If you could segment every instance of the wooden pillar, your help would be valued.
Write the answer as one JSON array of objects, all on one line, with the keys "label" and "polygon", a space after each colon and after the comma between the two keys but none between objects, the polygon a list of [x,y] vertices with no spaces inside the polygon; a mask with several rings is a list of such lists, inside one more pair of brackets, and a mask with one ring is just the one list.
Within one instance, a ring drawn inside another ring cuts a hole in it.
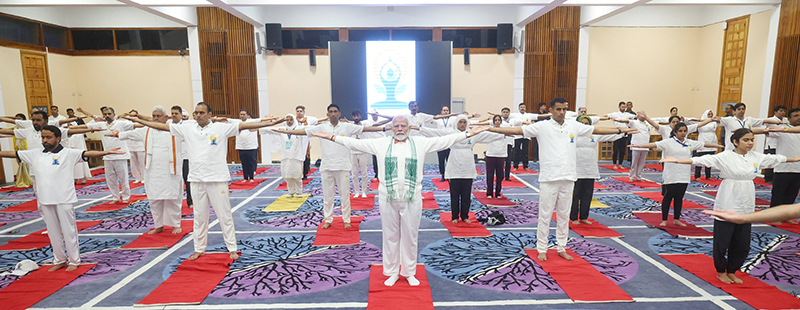
[{"label": "wooden pillar", "polygon": [[770,96],[770,112],[775,106],[783,105],[790,109],[795,108],[800,108],[800,0],[783,0],[781,4],[781,9],[773,73]]}]

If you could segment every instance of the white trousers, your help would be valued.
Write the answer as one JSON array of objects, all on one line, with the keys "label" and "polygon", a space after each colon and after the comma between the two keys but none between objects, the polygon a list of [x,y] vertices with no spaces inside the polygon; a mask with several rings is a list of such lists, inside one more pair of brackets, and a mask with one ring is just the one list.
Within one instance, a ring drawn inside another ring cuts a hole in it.
[{"label": "white trousers", "polygon": [[144,170],[145,166],[144,163],[145,151],[129,151],[131,158],[130,157],[131,174],[135,180],[140,182],[144,181]]},{"label": "white trousers", "polygon": [[359,171],[361,174],[361,189],[360,193],[366,193],[369,189],[370,181],[370,177],[368,176],[367,167],[369,161],[371,163],[372,158],[370,154],[351,154],[351,164],[352,168],[351,172],[354,192],[358,195],[359,191],[358,181]]},{"label": "white trousers", "polygon": [[47,228],[48,237],[49,237],[54,257],[53,264],[59,264],[67,262],[71,265],[80,265],[80,259],[78,235],[73,204],[60,204],[56,205],[38,205],[38,211],[42,216]]},{"label": "white trousers", "polygon": [[629,178],[641,178],[642,173],[644,168],[648,151],[640,150],[633,150],[632,153],[631,166],[629,176]]},{"label": "white trousers", "polygon": [[119,185],[122,184],[122,200],[129,200],[131,193],[128,177],[127,160],[123,159],[119,160],[104,160],[104,168],[108,187],[114,199],[120,200],[120,192]]},{"label": "white trousers", "polygon": [[573,190],[575,181],[563,180],[556,181],[540,182],[539,205],[539,216],[537,230],[537,249],[539,253],[546,253],[547,249],[550,226],[550,220],[555,209],[557,217],[557,227],[556,231],[557,247],[558,252],[566,252],[567,237],[569,232],[569,215],[571,207]]},{"label": "white trousers", "polygon": [[416,271],[418,244],[418,235],[422,209],[422,200],[418,199],[413,201],[393,201],[389,202],[380,198],[379,203],[381,215],[383,242],[382,240],[383,258],[383,275],[390,276],[400,275],[406,277],[415,275]]},{"label": "white trousers", "polygon": [[286,178],[287,187],[289,196],[290,195],[295,195],[293,194],[301,195],[302,193],[302,179],[300,178]]},{"label": "white trousers", "polygon": [[227,182],[190,182],[193,201],[194,210],[194,223],[193,228],[195,252],[205,252],[208,243],[209,213],[209,206],[213,206],[216,216],[219,221],[223,234],[224,241],[229,252],[237,251],[236,237],[230,202]]},{"label": "white trousers", "polygon": [[156,228],[165,226],[176,227],[180,227],[181,217],[181,208],[182,200],[178,199],[160,199],[158,200],[149,200],[151,211]]},{"label": "white trousers", "polygon": [[340,194],[343,223],[350,223],[351,206],[350,201],[350,190],[349,171],[322,171],[321,174],[322,179],[323,201],[324,207],[323,211],[324,215],[324,220],[327,224],[333,222],[333,214],[335,191],[337,187]]}]

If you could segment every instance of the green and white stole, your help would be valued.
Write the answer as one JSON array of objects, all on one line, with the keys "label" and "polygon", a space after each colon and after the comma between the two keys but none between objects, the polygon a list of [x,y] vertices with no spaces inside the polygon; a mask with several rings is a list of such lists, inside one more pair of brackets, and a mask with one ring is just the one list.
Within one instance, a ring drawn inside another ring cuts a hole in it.
[{"label": "green and white stole", "polygon": [[[398,160],[397,156],[393,154],[393,146],[395,143],[394,139],[389,145],[386,155],[385,166],[385,185],[388,195],[387,201],[395,201],[400,200],[398,193]],[[405,160],[405,172],[404,181],[405,191],[403,195],[402,200],[410,201],[413,200],[417,182],[417,168],[418,162],[416,149],[414,141],[409,136],[405,143],[409,143],[411,152],[411,157]]]}]

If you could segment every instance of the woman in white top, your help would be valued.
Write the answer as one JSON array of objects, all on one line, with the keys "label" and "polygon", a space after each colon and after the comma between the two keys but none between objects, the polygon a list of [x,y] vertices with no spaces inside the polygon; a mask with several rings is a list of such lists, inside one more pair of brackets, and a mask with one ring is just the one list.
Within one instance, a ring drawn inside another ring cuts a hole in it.
[{"label": "woman in white top", "polygon": [[[680,226],[687,226],[679,220],[680,218],[683,198],[690,181],[691,167],[672,163],[665,163],[662,176],[662,221],[659,226],[666,226],[671,202],[674,200],[674,224]],[[688,159],[692,157],[693,150],[705,147],[723,147],[713,144],[701,142],[685,138],[688,134],[687,124],[680,122],[675,125],[669,138],[653,143],[634,146],[641,148],[654,148],[662,151],[662,158],[668,158]]]},{"label": "woman in white top", "polygon": [[[595,179],[600,177],[598,166],[598,142],[615,141],[619,139],[624,138],[625,134],[613,134],[611,135],[593,135],[589,137],[577,137],[576,148],[576,164],[577,180],[574,185],[570,218],[573,224],[593,224],[588,219],[589,212],[593,195],[594,185]],[[588,115],[582,115],[577,118],[578,121],[586,125],[592,125],[593,120]],[[628,132],[628,134],[634,134],[637,132]]]},{"label": "woman in white top", "polygon": [[[303,161],[306,159],[306,150],[308,149],[309,137],[305,135],[282,134],[274,131],[270,128],[262,128],[259,132],[263,135],[269,134],[273,137],[271,151],[276,152],[281,151],[281,176],[287,181],[288,196],[291,198],[302,195]],[[284,126],[285,130],[303,129],[305,127],[299,126],[293,114],[288,114]]]},{"label": "woman in white top", "polygon": [[[477,177],[477,175],[472,148],[477,143],[490,143],[498,140],[503,141],[504,135],[495,133],[483,132],[474,136],[456,143],[452,146],[445,172],[445,177],[449,182],[450,188],[452,219],[453,223],[457,223],[459,218],[466,223],[470,223],[468,216],[471,203],[471,192],[473,180]],[[466,115],[458,115],[455,120],[456,124],[455,128],[451,128],[435,129],[427,127],[419,128],[422,134],[426,136],[442,136],[454,133],[463,132],[468,132],[468,119]]]},{"label": "woman in white top", "polygon": [[[707,126],[698,127],[698,136],[697,140],[700,142],[707,143],[718,144],[718,139],[716,135],[717,123],[713,122],[706,125]],[[705,147],[695,150],[695,157],[698,157],[706,155],[711,155],[716,153],[716,149]],[[701,116],[700,121],[708,119],[713,119],[714,115],[713,111],[709,109],[710,110],[705,110]],[[703,167],[699,166],[695,166],[695,179],[700,179]],[[711,167],[705,167],[705,175],[707,180],[712,179],[711,174]],[[696,122],[696,118],[695,120],[690,120],[690,122]]]},{"label": "woman in white top", "polygon": [[[485,160],[486,166],[486,174],[487,190],[486,194],[487,198],[497,198],[501,197],[502,186],[502,182],[504,178],[504,164],[508,156],[507,143],[509,141],[510,137],[503,136],[503,138],[494,140],[487,144]],[[501,127],[503,122],[501,115],[494,115],[492,118],[492,123],[493,127]]]},{"label": "woman in white top", "polygon": [[[739,213],[749,213],[755,210],[755,190],[753,180],[757,175],[759,168],[768,168],[784,162],[795,162],[800,161],[800,156],[789,158],[782,155],[767,155],[751,151],[755,142],[753,132],[747,128],[740,128],[733,132],[729,139],[735,148],[714,155],[710,155],[688,159],[677,159],[673,157],[665,157],[660,161],[671,163],[700,165],[719,169],[722,180],[714,205],[714,210],[722,211],[733,210]],[[718,279],[726,283],[743,283],[734,274],[743,264],[750,249],[750,240],[751,224],[737,224],[721,220],[717,218],[714,222],[714,235],[713,256]]]}]

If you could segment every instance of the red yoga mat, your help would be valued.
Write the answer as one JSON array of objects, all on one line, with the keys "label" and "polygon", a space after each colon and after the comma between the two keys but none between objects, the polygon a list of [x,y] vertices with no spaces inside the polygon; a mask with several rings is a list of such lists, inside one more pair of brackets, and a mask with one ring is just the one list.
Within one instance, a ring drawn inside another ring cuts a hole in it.
[{"label": "red yoga mat", "polygon": [[306,175],[309,175],[313,173],[317,170],[319,169],[317,168],[310,168],[308,174]]},{"label": "red yoga mat", "polygon": [[78,189],[98,183],[107,181],[105,180],[107,179],[87,179],[85,183],[83,184],[77,184],[75,185],[75,189]]},{"label": "red yoga mat", "polygon": [[538,172],[534,170],[528,169],[519,169],[513,168],[509,171],[512,173],[519,174],[537,174]]},{"label": "red yoga mat", "polygon": [[571,262],[558,256],[557,250],[553,249],[547,251],[547,261],[541,261],[537,259],[539,252],[535,249],[525,249],[525,252],[551,276],[570,298],[575,302],[634,302],[633,298],[607,277],[601,273],[593,266],[575,253],[570,248],[565,251],[574,258]]},{"label": "red yoga mat", "polygon": [[744,282],[740,284],[727,284],[722,282],[716,278],[717,272],[715,271],[712,257],[704,254],[661,254],[662,257],[712,285],[719,288],[740,300],[757,309],[800,309],[800,299],[773,286],[765,283],[744,273],[737,271],[735,275]]},{"label": "red yoga mat", "polygon": [[3,192],[15,192],[25,190],[31,188],[30,186],[28,187],[24,187],[8,186],[10,187],[6,187],[0,188],[0,193]]},{"label": "red yoga mat", "polygon": [[[770,205],[770,201],[769,201],[756,197],[755,200],[755,204],[759,206],[768,206]],[[712,196],[716,197],[718,191],[702,191],[705,193]]]},{"label": "red yoga mat", "polygon": [[455,224],[452,223],[452,212],[440,212],[440,221],[448,230],[454,238],[483,237],[488,237],[492,234],[481,224],[477,220],[474,212],[469,212],[469,220],[472,222],[468,224],[460,220]]},{"label": "red yoga mat", "polygon": [[703,177],[699,178],[701,179],[696,179],[693,175],[691,178],[691,179],[698,182],[713,186],[718,186],[721,184],[721,180],[720,179],[716,179],[710,180]]},{"label": "red yoga mat", "polygon": [[128,203],[124,203],[120,202],[116,203],[111,203],[111,200],[98,205],[92,207],[82,212],[100,212],[117,211],[122,209],[133,203],[146,199],[147,199],[147,195],[131,195]]},{"label": "red yoga mat", "polygon": [[434,197],[434,194],[431,192],[425,192],[427,193],[422,193],[423,201],[422,199],[423,209],[439,209],[438,203],[437,202]]},{"label": "red yoga mat", "polygon": [[37,199],[32,199],[34,200],[29,201],[13,206],[7,208],[2,210],[0,210],[0,212],[23,212],[36,211],[38,208],[37,203]]},{"label": "red yoga mat", "polygon": [[622,182],[636,186],[642,188],[659,188],[662,186],[657,183],[649,181],[638,181],[630,182],[628,177],[612,177],[615,179]]},{"label": "red yoga mat", "polygon": [[91,175],[94,176],[101,174],[105,174],[104,168],[101,168],[97,169],[91,170]]},{"label": "red yoga mat", "polygon": [[645,165],[644,167],[649,169],[659,171],[663,171],[663,166],[659,164],[651,164],[649,165]]},{"label": "red yoga mat", "polygon": [[[660,192],[635,192],[633,193],[645,198],[650,199],[659,203],[663,203],[663,197]],[[683,200],[682,209],[709,209],[704,206],[687,200]],[[670,206],[674,206],[674,202]]]},{"label": "red yoga mat", "polygon": [[782,229],[792,232],[800,234],[800,224],[796,223],[784,223],[786,222],[780,224],[768,223],[765,224]]},{"label": "red yoga mat", "polygon": [[368,194],[366,198],[350,198],[351,204],[351,210],[369,210],[373,209],[376,203],[375,198],[375,194]]},{"label": "red yoga mat", "polygon": [[712,238],[714,233],[689,223],[684,223],[688,226],[682,227],[673,224],[674,219],[672,215],[669,215],[667,221],[667,226],[658,226],[661,222],[661,212],[634,212],[632,213],[648,224],[660,229],[664,230],[672,236],[686,238]]},{"label": "red yoga mat", "polygon": [[629,173],[631,169],[623,167],[619,169],[614,168],[614,166],[612,165],[598,165],[606,169],[612,170],[616,172],[623,173]]},{"label": "red yoga mat", "polygon": [[486,198],[486,192],[473,191],[473,194],[476,199],[483,204],[489,206],[516,206],[516,203],[509,200],[504,196],[497,198]]},{"label": "red yoga mat", "polygon": [[173,227],[165,227],[163,232],[156,234],[152,234],[144,233],[131,242],[121,247],[121,249],[131,250],[150,249],[166,249],[172,246],[179,241],[185,236],[193,231],[193,220],[182,220],[180,225],[182,230],[179,234],[172,234]]},{"label": "red yoga mat", "polygon": [[757,184],[767,186],[772,186],[772,184],[771,183],[767,183],[764,179],[760,178],[754,178],[753,180],[755,184]]},{"label": "red yoga mat", "polygon": [[447,181],[442,182],[442,179],[440,178],[436,179],[433,179],[432,181],[438,190],[450,190],[449,182]]},{"label": "red yoga mat", "polygon": [[420,281],[420,286],[410,286],[403,276],[393,286],[389,287],[385,286],[384,281],[389,278],[384,275],[382,265],[375,264],[371,266],[369,281],[368,310],[377,310],[396,309],[400,310],[413,309],[418,310],[427,309],[434,310],[430,286],[424,265],[418,263],[415,278]]},{"label": "red yoga mat", "polygon": [[193,209],[189,208],[187,201],[187,200],[184,199],[182,202],[182,206],[181,211],[182,216],[187,216],[192,214],[193,213]]},{"label": "red yoga mat", "polygon": [[597,189],[605,189],[608,188],[604,186],[597,183],[594,183],[594,187],[592,188]]},{"label": "red yoga mat", "polygon": [[[144,183],[138,183],[137,181],[135,184],[132,180],[129,184],[130,189],[134,189],[140,187],[144,185]],[[118,185],[120,190],[122,190],[122,184]],[[103,189],[106,190],[110,190],[107,188]]]},{"label": "red yoga mat", "polygon": [[0,291],[0,303],[3,309],[8,310],[27,309],[59,290],[97,265],[96,263],[93,264],[82,264],[74,271],[67,272],[65,268],[51,272],[49,270],[53,265],[44,265],[15,281]]},{"label": "red yoga mat", "polygon": [[324,222],[318,226],[317,233],[313,246],[345,245],[351,245],[360,243],[359,223],[363,220],[363,216],[351,216],[351,228],[343,228],[344,223],[341,217],[334,217],[332,224],[328,229],[322,229]]},{"label": "red yoga mat", "polygon": [[369,190],[378,190],[379,188],[379,181],[376,179],[374,178],[370,180]]},{"label": "red yoga mat", "polygon": [[200,304],[211,292],[227,274],[230,270],[230,266],[233,261],[229,256],[229,253],[208,253],[193,261],[186,259],[177,267],[177,271],[139,302],[135,305],[146,305],[150,306],[161,305]]},{"label": "red yoga mat", "polygon": [[523,188],[528,187],[520,181],[514,176],[510,177],[510,181],[504,180],[502,184],[503,188]]},{"label": "red yoga mat", "polygon": [[233,182],[229,185],[229,189],[232,190],[252,190],[263,182],[267,180],[268,179],[254,179],[254,181],[252,182],[247,182],[243,180]]},{"label": "red yoga mat", "polygon": [[[288,190],[287,184],[285,181],[280,184],[279,185],[275,190]],[[302,186],[304,187],[313,179],[305,179],[307,180],[302,180]]]},{"label": "red yoga mat", "polygon": [[623,237],[625,236],[616,231],[590,218],[592,224],[574,224],[570,221],[569,226],[571,230],[585,238],[606,238]]},{"label": "red yoga mat", "polygon": [[[0,247],[0,251],[22,251],[27,250],[40,249],[50,244],[50,240],[47,234],[45,233],[46,229],[43,229],[18,239],[9,241],[8,243]],[[77,221],[76,224],[78,231],[94,226],[102,222],[102,220],[98,220],[96,221]]]},{"label": "red yoga mat", "polygon": [[[262,173],[267,170],[271,168],[269,167],[257,167],[256,172],[255,170],[254,175],[258,175],[258,174]],[[237,172],[239,173],[234,174],[234,176],[243,176],[243,171]]]}]

